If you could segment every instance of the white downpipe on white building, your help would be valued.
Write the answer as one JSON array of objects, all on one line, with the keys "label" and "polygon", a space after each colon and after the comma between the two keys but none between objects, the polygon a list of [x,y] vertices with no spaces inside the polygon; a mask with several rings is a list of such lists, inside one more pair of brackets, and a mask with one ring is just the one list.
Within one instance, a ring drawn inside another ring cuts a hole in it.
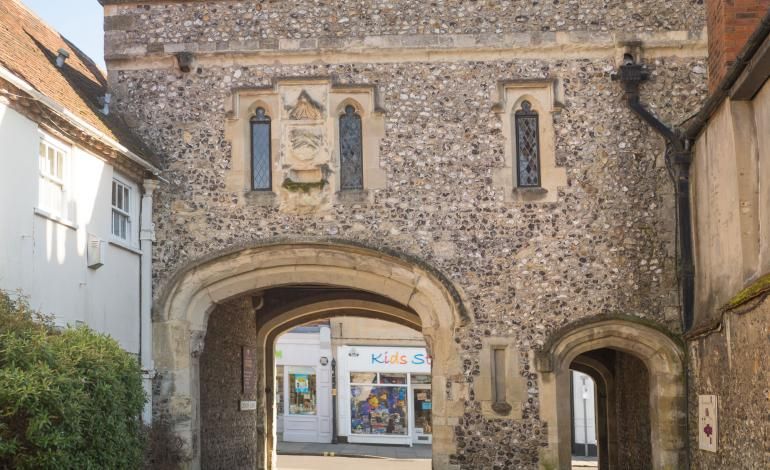
[{"label": "white downpipe on white building", "polygon": [[152,422],[152,381],[155,375],[152,347],[152,320],[151,316],[152,300],[152,247],[155,237],[153,218],[153,194],[159,184],[156,180],[146,179],[143,184],[143,192],[141,205],[140,228],[141,259],[140,264],[141,281],[140,286],[140,357],[142,370],[144,391],[147,398],[142,417],[144,423],[148,424]]}]

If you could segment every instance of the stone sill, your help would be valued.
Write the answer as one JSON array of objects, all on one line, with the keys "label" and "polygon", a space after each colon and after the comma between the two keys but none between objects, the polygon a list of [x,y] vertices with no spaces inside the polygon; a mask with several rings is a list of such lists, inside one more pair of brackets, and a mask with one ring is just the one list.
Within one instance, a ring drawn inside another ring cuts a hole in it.
[{"label": "stone sill", "polygon": [[243,194],[247,203],[260,206],[266,206],[271,207],[276,205],[277,197],[276,193],[272,191],[248,191]]},{"label": "stone sill", "polygon": [[517,187],[513,189],[513,193],[518,193],[526,195],[535,195],[548,194],[548,189],[541,187]]},{"label": "stone sill", "polygon": [[369,191],[365,190],[341,190],[336,193],[338,203],[345,205],[354,204],[365,204],[369,203]]}]

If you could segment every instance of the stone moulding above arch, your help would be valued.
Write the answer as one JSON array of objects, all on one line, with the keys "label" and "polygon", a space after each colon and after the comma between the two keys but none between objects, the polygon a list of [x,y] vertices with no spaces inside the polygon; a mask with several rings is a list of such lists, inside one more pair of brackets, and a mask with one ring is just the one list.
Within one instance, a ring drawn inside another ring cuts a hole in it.
[{"label": "stone moulding above arch", "polygon": [[[376,249],[360,243],[334,239],[319,240],[313,239],[288,240],[282,239],[247,244],[214,252],[181,267],[171,276],[166,284],[158,286],[158,295],[153,310],[153,321],[180,320],[171,314],[171,309],[176,307],[179,298],[186,298],[190,303],[196,295],[200,301],[207,297],[213,307],[227,298],[219,297],[231,289],[222,290],[222,281],[234,276],[233,270],[216,268],[248,258],[252,264],[234,275],[239,276],[261,269],[270,268],[278,271],[283,270],[284,275],[296,272],[296,257],[276,257],[269,264],[259,254],[279,253],[283,250],[300,250],[304,255],[302,259],[305,266],[330,267],[334,264],[323,264],[334,256],[338,261],[348,259],[347,269],[362,275],[370,273],[373,265],[379,263],[390,266],[389,277],[392,281],[411,279],[414,291],[407,300],[412,303],[420,301],[420,297],[415,295],[419,286],[430,286],[441,291],[441,295],[446,298],[446,303],[452,307],[453,329],[469,324],[471,318],[458,288],[440,272],[417,258],[389,249]],[[358,265],[353,261],[357,257],[366,260],[366,264]],[[256,285],[252,285],[251,292],[260,288]],[[231,297],[245,292],[234,292]]]},{"label": "stone moulding above arch", "polygon": [[[553,332],[540,350],[536,352],[536,362],[538,370],[542,372],[552,372],[564,364],[568,367],[570,363],[578,354],[595,348],[589,347],[583,351],[581,345],[595,341],[608,341],[622,344],[627,344],[625,340],[643,345],[647,352],[654,353],[660,351],[664,351],[681,363],[684,361],[684,347],[682,342],[672,333],[660,326],[649,321],[626,315],[615,315],[586,318],[566,326]],[[643,359],[639,351],[617,348]]]}]

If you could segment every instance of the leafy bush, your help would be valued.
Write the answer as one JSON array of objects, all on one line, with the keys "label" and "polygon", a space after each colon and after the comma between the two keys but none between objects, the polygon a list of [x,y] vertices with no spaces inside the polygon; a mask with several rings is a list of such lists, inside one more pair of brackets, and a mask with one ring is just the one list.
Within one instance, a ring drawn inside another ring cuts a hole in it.
[{"label": "leafy bush", "polygon": [[122,350],[114,340],[84,327],[72,328],[56,331],[48,320],[30,309],[24,300],[15,300],[0,291],[0,468],[39,469],[124,469],[139,468],[142,464],[142,429],[139,417],[144,401],[139,364],[136,358]]}]

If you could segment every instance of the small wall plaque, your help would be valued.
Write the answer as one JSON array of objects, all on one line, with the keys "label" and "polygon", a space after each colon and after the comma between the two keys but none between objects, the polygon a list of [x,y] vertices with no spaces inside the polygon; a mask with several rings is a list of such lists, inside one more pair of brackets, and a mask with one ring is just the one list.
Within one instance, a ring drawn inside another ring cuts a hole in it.
[{"label": "small wall plaque", "polygon": [[718,409],[716,395],[699,395],[699,419],[698,423],[699,437],[699,449],[717,453],[718,431],[718,421],[717,417]]},{"label": "small wall plaque", "polygon": [[240,401],[240,409],[241,411],[245,411],[256,410],[257,405],[257,401]]},{"label": "small wall plaque", "polygon": [[243,394],[251,394],[256,392],[256,360],[255,349],[244,346],[242,348],[242,372]]}]

